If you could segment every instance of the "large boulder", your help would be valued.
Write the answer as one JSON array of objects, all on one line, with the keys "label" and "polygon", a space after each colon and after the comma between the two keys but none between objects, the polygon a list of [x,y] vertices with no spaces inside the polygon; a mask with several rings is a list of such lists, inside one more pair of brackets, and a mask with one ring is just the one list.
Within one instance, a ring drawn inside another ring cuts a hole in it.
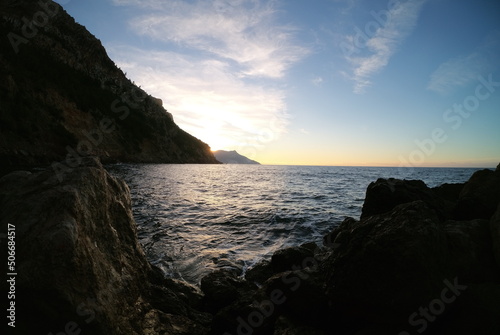
[{"label": "large boulder", "polygon": [[[0,178],[0,225],[4,234],[15,231],[15,264],[10,271],[16,273],[15,280],[16,331],[20,334],[78,333],[93,334],[155,334],[167,332],[174,334],[204,334],[206,329],[189,318],[191,311],[184,305],[176,310],[167,303],[176,304],[182,301],[182,295],[167,287],[154,286],[150,281],[154,272],[145,257],[136,237],[136,226],[132,217],[130,193],[125,183],[109,175],[97,160],[87,159],[82,165],[67,172],[62,181],[52,169],[36,173],[16,172]],[[7,250],[5,244],[8,239],[1,239],[1,250]],[[9,290],[7,283],[3,281],[2,288]]]},{"label": "large boulder", "polygon": [[367,188],[365,199],[362,210],[361,218],[366,218],[372,215],[380,214],[388,212],[398,205],[415,201],[420,200],[424,202],[437,213],[440,220],[444,220],[450,217],[453,207],[453,203],[445,198],[438,197],[436,193],[426,185],[423,181],[417,180],[403,180],[391,178],[387,179],[380,178],[375,182],[371,182]]},{"label": "large boulder", "polygon": [[280,249],[273,253],[271,260],[271,265],[274,271],[274,273],[278,273],[290,270],[296,270],[302,268],[302,264],[304,260],[309,258],[314,257],[314,253],[319,247],[314,243],[307,243],[300,246],[284,248],[285,249]]},{"label": "large boulder", "polygon": [[435,211],[422,200],[396,206],[390,213],[371,216],[358,222],[351,219],[340,225],[333,234],[337,246],[325,264],[327,272],[327,291],[335,312],[348,318],[380,323],[398,323],[405,322],[411,314],[440,295],[443,289],[450,285],[466,285],[500,280],[500,270],[494,262],[488,221],[482,220],[441,222]]},{"label": "large boulder", "polygon": [[490,219],[495,212],[500,201],[500,169],[497,168],[496,171],[486,169],[475,172],[468,181],[460,193],[458,201],[454,213],[454,218],[458,220],[466,220],[478,218],[485,219]]}]

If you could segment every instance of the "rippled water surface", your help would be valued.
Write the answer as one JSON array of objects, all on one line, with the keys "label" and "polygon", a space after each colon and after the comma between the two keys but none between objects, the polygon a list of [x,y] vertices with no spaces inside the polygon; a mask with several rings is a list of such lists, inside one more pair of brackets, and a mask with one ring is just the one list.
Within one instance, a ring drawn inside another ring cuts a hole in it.
[{"label": "rippled water surface", "polygon": [[263,258],[270,257],[275,250],[285,246],[296,245],[314,240],[319,242],[322,236],[336,226],[347,216],[359,218],[367,185],[378,178],[393,177],[422,180],[432,187],[445,183],[465,182],[476,169],[420,168],[411,170],[395,168],[276,166],[253,165],[119,165],[107,166],[110,172],[125,180],[131,188],[134,215],[138,228],[139,239],[150,261],[164,270],[169,276],[182,279],[192,283],[198,283],[201,277],[213,269],[227,267],[246,269]]}]

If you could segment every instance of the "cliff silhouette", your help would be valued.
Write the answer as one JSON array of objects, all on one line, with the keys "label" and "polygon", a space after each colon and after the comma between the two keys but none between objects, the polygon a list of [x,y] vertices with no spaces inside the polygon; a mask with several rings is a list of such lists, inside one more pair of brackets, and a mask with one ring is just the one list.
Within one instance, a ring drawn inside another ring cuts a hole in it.
[{"label": "cliff silhouette", "polygon": [[171,114],[162,107],[161,100],[153,97],[129,80],[108,56],[100,41],[83,26],[79,24],[59,5],[49,0],[24,1],[3,1],[0,6],[0,157],[3,167],[26,165],[45,165],[60,161],[69,166],[76,165],[84,156],[97,156],[104,162],[207,163],[218,163],[208,145],[179,128],[175,123]]}]

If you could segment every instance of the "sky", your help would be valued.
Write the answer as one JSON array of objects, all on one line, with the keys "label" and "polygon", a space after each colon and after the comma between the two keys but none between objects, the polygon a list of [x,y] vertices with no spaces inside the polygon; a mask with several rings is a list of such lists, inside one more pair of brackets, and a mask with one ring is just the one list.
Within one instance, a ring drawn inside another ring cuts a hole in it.
[{"label": "sky", "polygon": [[59,0],[66,11],[101,41],[111,59],[138,85],[150,94],[160,99],[180,127],[210,145],[212,149],[234,150],[264,164],[371,166],[440,166],[495,167],[500,160],[500,1],[490,0],[149,0]]}]

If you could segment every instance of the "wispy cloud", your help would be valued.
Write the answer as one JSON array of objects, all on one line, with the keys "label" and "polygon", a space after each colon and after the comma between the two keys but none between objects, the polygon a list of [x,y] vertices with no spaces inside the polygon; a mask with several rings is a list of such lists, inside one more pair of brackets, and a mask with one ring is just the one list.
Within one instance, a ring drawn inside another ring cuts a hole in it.
[{"label": "wispy cloud", "polygon": [[432,74],[429,82],[427,86],[428,89],[444,95],[450,93],[454,88],[463,87],[472,82],[477,80],[478,76],[486,74],[493,71],[499,67],[498,58],[500,54],[500,31],[494,31],[486,37],[482,44],[477,47],[474,51],[469,54],[460,56],[449,60],[441,64]]},{"label": "wispy cloud", "polygon": [[205,52],[209,55],[232,61],[239,66],[238,71],[241,76],[277,78],[282,78],[288,68],[307,54],[308,50],[292,43],[294,28],[290,26],[276,24],[275,19],[276,14],[275,1],[241,0],[198,1],[191,2],[176,0],[167,1],[149,0],[142,1],[132,0],[113,0],[118,5],[132,4],[152,11],[134,18],[130,23],[131,27],[137,34],[149,37],[154,40],[169,43],[173,43],[197,51]]},{"label": "wispy cloud", "polygon": [[213,149],[239,148],[248,145],[255,145],[264,130],[269,138],[269,131],[273,132],[272,137],[277,138],[286,131],[287,117],[284,91],[268,86],[249,84],[230,72],[226,63],[215,60],[211,60],[164,51],[145,51],[126,46],[109,47],[110,53],[118,64],[135,82],[152,95],[162,99],[165,108],[174,114],[175,121],[184,129],[209,143]]},{"label": "wispy cloud", "polygon": [[345,57],[353,67],[346,75],[354,81],[354,92],[359,94],[365,92],[366,88],[372,84],[371,78],[389,64],[390,59],[407,36],[409,36],[416,26],[421,9],[426,0],[410,0],[402,2],[396,2],[394,7],[387,10],[387,14],[385,19],[372,15],[374,20],[366,23],[363,29],[356,28],[354,33],[345,37],[345,41],[343,41]]},{"label": "wispy cloud", "polygon": [[218,0],[212,1],[196,0],[192,1],[178,0],[113,0],[115,5],[136,7],[139,13],[129,21],[129,26],[136,35],[147,37],[156,42],[154,51],[145,51],[129,46],[114,46],[109,48],[114,60],[131,78],[148,92],[162,99],[166,108],[173,114],[176,121],[182,128],[205,141],[215,149],[240,149],[246,145],[259,146],[271,139],[277,139],[286,129],[288,117],[286,112],[285,93],[281,80],[286,74],[288,69],[307,55],[310,51],[294,42],[295,28],[277,23],[276,0]]},{"label": "wispy cloud", "polygon": [[310,81],[314,84],[313,85],[317,86],[321,86],[324,81],[325,80],[321,77],[319,76],[314,78]]}]

